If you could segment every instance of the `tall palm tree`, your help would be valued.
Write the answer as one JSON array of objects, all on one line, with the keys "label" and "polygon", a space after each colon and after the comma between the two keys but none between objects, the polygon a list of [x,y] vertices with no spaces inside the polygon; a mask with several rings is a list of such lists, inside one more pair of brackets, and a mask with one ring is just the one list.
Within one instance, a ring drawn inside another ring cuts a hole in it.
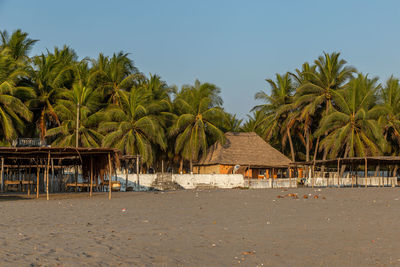
[{"label": "tall palm tree", "polygon": [[114,53],[111,58],[107,57],[100,53],[97,59],[92,61],[92,71],[98,85],[101,90],[110,103],[117,104],[119,103],[121,96],[121,92],[130,90],[135,83],[137,79],[144,79],[143,75],[139,73],[132,60],[128,58],[128,54],[122,52],[122,51],[117,54]]},{"label": "tall palm tree", "polygon": [[10,36],[7,31],[0,31],[0,35],[1,41],[0,46],[0,50],[7,48],[9,49],[9,55],[16,63],[21,64],[26,64],[29,60],[29,53],[33,47],[33,45],[39,40],[35,40],[28,38],[28,33],[22,32],[23,31],[19,29],[15,31]]},{"label": "tall palm tree", "polygon": [[[293,126],[292,119],[285,124],[284,121],[288,119],[288,116],[293,108],[293,96],[294,88],[290,73],[285,73],[284,75],[276,74],[275,81],[271,79],[266,79],[271,88],[271,93],[269,94],[263,91],[258,92],[255,96],[255,98],[264,102],[265,103],[254,107],[253,110],[258,110],[262,112],[266,115],[262,125],[263,129],[262,133],[263,137],[266,141],[271,141],[273,138],[282,140],[281,141],[283,151],[287,139],[289,140],[291,157],[294,162],[295,156],[291,132],[291,127]],[[285,125],[288,127],[281,128]]]},{"label": "tall palm tree", "polygon": [[247,115],[247,119],[246,120],[241,127],[241,131],[248,132],[256,132],[259,136],[263,136],[264,127],[263,129],[263,123],[265,123],[266,119],[266,114],[263,112],[259,110],[255,110],[249,115]]},{"label": "tall palm tree", "polygon": [[233,114],[226,112],[224,112],[224,120],[222,124],[222,130],[225,132],[240,132],[241,130],[243,119],[238,119],[236,115],[237,114]]},{"label": "tall palm tree", "polygon": [[30,121],[32,118],[32,114],[27,107],[21,100],[22,96],[27,96],[34,97],[34,92],[28,88],[23,88],[18,86],[21,76],[25,76],[26,72],[17,65],[12,57],[9,53],[9,49],[4,49],[0,51],[0,126],[1,124],[0,134],[3,140],[8,144],[12,139],[16,138],[18,133],[22,133],[24,129],[25,121]]},{"label": "tall palm tree", "polygon": [[[334,52],[330,54],[324,52],[324,54],[314,61],[316,71],[312,70],[303,72],[308,81],[304,83],[297,89],[296,96],[296,105],[301,107],[304,111],[302,117],[321,116],[315,113],[324,114],[322,115],[327,116],[332,108],[332,97],[336,90],[343,89],[346,84],[353,76],[357,69],[346,65],[346,61],[340,58],[340,53]],[[324,151],[323,155],[323,159],[326,159],[327,151]],[[316,152],[318,149],[318,145],[316,145]],[[319,138],[316,143],[319,144]]]},{"label": "tall palm tree", "polygon": [[346,89],[338,90],[333,92],[333,98],[338,109],[333,111],[322,119],[320,127],[316,133],[323,136],[326,131],[328,134],[321,142],[321,146],[328,152],[331,157],[352,157],[357,156],[361,157],[379,155],[382,151],[384,141],[381,130],[377,122],[378,118],[384,112],[383,108],[376,104],[377,98],[376,92],[381,88],[377,82],[377,78],[370,79],[366,76],[359,74],[358,77],[351,81]]},{"label": "tall palm tree", "polygon": [[219,95],[220,89],[213,84],[205,83],[201,83],[196,79],[194,86],[184,86],[178,94],[174,101],[174,105],[177,113],[174,123],[169,131],[172,136],[176,136],[175,149],[175,153],[180,155],[190,162],[190,172],[192,168],[193,161],[197,161],[201,155],[205,156],[209,145],[214,141],[225,142],[225,137],[223,131],[218,127],[218,123],[222,121],[224,116],[223,109],[218,105],[222,104],[222,100]]},{"label": "tall palm tree", "polygon": [[89,82],[89,69],[86,62],[82,61],[74,66],[74,74],[75,80],[71,89],[63,90],[59,92],[58,99],[55,108],[55,112],[62,123],[58,126],[47,130],[46,136],[55,138],[52,144],[57,146],[66,147],[97,147],[101,145],[103,135],[98,132],[97,129],[101,116],[97,112],[100,106],[101,94],[90,86]]},{"label": "tall palm tree", "polygon": [[76,53],[65,46],[61,51],[57,48],[55,48],[55,53],[42,54],[42,55],[33,57],[33,66],[30,72],[31,85],[35,91],[37,97],[28,102],[30,109],[34,111],[36,125],[39,132],[39,137],[44,140],[48,128],[60,125],[60,121],[57,114],[54,109],[54,106],[59,95],[65,88],[70,88],[73,81],[72,66],[76,63]]},{"label": "tall palm tree", "polygon": [[393,153],[397,155],[399,153],[400,141],[400,84],[399,79],[395,78],[392,75],[387,81],[385,86],[380,90],[379,94],[379,98],[382,102],[383,106],[385,109],[385,113],[379,118],[379,122],[382,126],[385,139],[390,145],[388,148],[389,152]]},{"label": "tall palm tree", "polygon": [[124,154],[131,155],[140,154],[143,161],[149,165],[153,162],[154,157],[153,153],[152,144],[159,145],[161,149],[165,150],[166,146],[164,130],[157,116],[161,108],[158,102],[151,102],[151,96],[143,87],[139,87],[128,92],[121,92],[120,97],[119,105],[111,104],[104,113],[105,119],[99,126],[99,131],[105,134],[102,145],[108,147],[114,147],[120,149]]}]

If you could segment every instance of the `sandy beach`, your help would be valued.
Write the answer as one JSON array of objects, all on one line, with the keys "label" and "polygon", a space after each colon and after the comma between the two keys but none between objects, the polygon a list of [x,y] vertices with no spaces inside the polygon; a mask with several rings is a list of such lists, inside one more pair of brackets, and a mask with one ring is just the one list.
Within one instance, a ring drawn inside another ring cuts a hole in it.
[{"label": "sandy beach", "polygon": [[357,188],[351,189],[306,189],[282,190],[277,189],[255,190],[188,190],[165,192],[126,192],[114,193],[112,201],[108,200],[105,193],[97,193],[90,199],[86,193],[53,195],[50,201],[43,199],[26,199],[22,196],[2,196],[0,202],[0,266],[230,266],[235,265],[242,266],[400,266],[400,226],[400,192],[398,188]]}]

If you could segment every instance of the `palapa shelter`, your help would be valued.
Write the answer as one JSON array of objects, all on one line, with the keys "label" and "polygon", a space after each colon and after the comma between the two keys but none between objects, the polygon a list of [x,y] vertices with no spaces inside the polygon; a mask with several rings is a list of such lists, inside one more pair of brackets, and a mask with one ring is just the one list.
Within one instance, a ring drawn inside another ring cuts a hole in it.
[{"label": "palapa shelter", "polygon": [[227,174],[238,173],[243,174],[245,178],[272,178],[283,177],[286,171],[286,177],[288,169],[291,162],[287,157],[267,143],[259,136],[253,132],[246,133],[242,132],[237,133],[233,132],[229,132],[225,134],[227,142],[223,145],[217,141],[208,151],[206,157],[195,164],[193,172],[200,174]]},{"label": "palapa shelter", "polygon": [[[120,153],[119,150],[107,148],[75,148],[69,147],[65,148],[55,147],[0,147],[0,158],[1,162],[0,179],[1,191],[4,192],[10,185],[19,187],[22,189],[27,188],[28,195],[33,188],[39,198],[39,191],[45,191],[48,199],[50,191],[55,192],[64,190],[59,186],[63,180],[66,188],[70,187],[83,189],[86,188],[92,196],[93,189],[108,188],[110,199],[113,186],[112,175],[119,166]],[[73,177],[69,177],[63,172],[66,170],[75,170]],[[81,168],[82,182],[78,182],[78,168]],[[73,178],[74,181],[66,182],[65,178]],[[56,187],[52,186],[56,183]]]},{"label": "palapa shelter", "polygon": [[356,157],[340,158],[321,160],[317,160],[302,162],[294,162],[290,165],[296,168],[300,166],[306,167],[310,170],[306,174],[307,178],[311,180],[311,186],[314,186],[315,179],[330,180],[335,180],[335,183],[330,183],[339,187],[346,186],[382,186],[389,185],[394,187],[398,185],[398,168],[400,165],[400,156],[369,156],[365,157]]}]

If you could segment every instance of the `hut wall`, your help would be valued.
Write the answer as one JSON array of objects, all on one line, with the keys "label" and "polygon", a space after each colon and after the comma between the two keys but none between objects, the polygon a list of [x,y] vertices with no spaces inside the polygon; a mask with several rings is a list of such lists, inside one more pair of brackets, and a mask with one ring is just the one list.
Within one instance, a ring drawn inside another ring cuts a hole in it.
[{"label": "hut wall", "polygon": [[218,164],[219,165],[214,165],[196,166],[194,167],[193,172],[199,174],[219,174],[220,172],[220,165]]}]

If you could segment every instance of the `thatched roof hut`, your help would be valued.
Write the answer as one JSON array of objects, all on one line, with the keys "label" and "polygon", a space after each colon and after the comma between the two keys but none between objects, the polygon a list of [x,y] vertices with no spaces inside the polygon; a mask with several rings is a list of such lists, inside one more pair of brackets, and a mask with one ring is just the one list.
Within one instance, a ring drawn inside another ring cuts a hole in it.
[{"label": "thatched roof hut", "polygon": [[234,166],[239,165],[243,172],[250,170],[249,176],[257,179],[260,174],[261,173],[253,170],[282,169],[287,169],[291,161],[284,155],[266,142],[254,132],[245,133],[243,132],[237,133],[229,132],[225,134],[226,138],[226,143],[223,145],[218,142],[211,146],[205,158],[201,160],[194,166],[198,166],[194,171],[198,173],[232,173]]}]

